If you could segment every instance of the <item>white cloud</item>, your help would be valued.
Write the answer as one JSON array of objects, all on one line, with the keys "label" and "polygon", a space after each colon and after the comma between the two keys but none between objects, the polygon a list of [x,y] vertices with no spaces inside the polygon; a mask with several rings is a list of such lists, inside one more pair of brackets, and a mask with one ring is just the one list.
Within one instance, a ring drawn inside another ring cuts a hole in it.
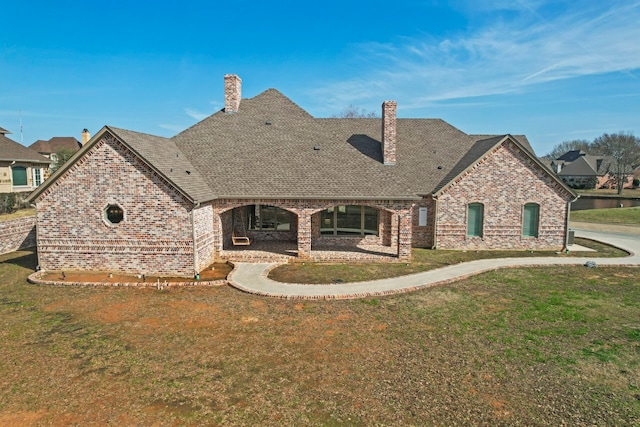
[{"label": "white cloud", "polygon": [[184,112],[189,116],[194,119],[198,120],[196,121],[200,121],[202,120],[210,115],[210,113],[206,113],[198,111],[194,109],[188,108],[184,108]]},{"label": "white cloud", "polygon": [[626,74],[623,78],[636,78],[636,70],[640,69],[640,2],[595,2],[588,8],[580,2],[562,4],[557,10],[555,4],[538,1],[503,2],[499,3],[485,1],[473,5],[486,13],[489,9],[509,10],[509,16],[518,11],[512,19],[483,19],[483,25],[472,31],[445,38],[404,39],[395,44],[367,44],[358,47],[359,69],[370,71],[360,72],[357,78],[327,85],[314,91],[312,95],[324,100],[326,110],[338,110],[348,104],[369,105],[389,96],[411,100],[402,104],[404,108],[423,106],[440,101],[490,95],[521,92],[538,83],[590,75],[618,72]]}]

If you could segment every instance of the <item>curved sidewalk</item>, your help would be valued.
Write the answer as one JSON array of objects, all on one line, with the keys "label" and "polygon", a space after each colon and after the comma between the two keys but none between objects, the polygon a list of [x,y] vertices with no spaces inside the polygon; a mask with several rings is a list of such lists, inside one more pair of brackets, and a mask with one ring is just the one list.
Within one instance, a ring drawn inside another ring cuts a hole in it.
[{"label": "curved sidewalk", "polygon": [[235,268],[228,278],[230,285],[245,292],[266,296],[287,299],[347,299],[386,295],[407,292],[457,280],[484,272],[502,268],[553,265],[581,265],[590,260],[595,261],[597,265],[616,266],[640,266],[640,237],[636,235],[598,231],[576,230],[576,236],[599,241],[618,247],[631,253],[629,257],[615,258],[597,258],[587,254],[583,257],[571,257],[509,258],[478,260],[405,276],[362,282],[317,285],[280,283],[267,278],[268,271],[279,264],[271,263],[236,263]]}]

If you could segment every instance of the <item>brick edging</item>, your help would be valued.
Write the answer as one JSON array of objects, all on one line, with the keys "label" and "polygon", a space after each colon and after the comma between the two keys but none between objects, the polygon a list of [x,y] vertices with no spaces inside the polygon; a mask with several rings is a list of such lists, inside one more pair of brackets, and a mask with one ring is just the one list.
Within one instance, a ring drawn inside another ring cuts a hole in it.
[{"label": "brick edging", "polygon": [[87,282],[65,281],[44,280],[39,277],[43,272],[35,272],[28,276],[27,281],[33,284],[53,286],[69,286],[86,287],[90,286],[97,287],[124,287],[147,288],[155,288],[162,289],[169,288],[186,287],[201,286],[205,287],[210,286],[221,286],[229,284],[227,280],[198,281],[172,282],[100,282]]}]

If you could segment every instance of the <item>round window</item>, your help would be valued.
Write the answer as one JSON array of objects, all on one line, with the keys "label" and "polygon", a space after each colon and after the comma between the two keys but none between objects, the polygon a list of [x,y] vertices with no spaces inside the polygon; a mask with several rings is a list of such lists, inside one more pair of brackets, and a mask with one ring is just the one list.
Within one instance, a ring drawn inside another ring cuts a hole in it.
[{"label": "round window", "polygon": [[123,219],[123,210],[120,206],[116,205],[108,205],[105,211],[106,218],[110,223],[115,224],[120,223]]}]

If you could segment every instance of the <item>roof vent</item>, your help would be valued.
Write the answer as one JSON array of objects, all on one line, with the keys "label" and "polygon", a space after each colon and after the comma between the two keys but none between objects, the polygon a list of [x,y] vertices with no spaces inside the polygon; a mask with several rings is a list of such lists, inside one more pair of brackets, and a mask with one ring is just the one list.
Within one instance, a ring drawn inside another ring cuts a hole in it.
[{"label": "roof vent", "polygon": [[442,170],[443,168],[440,164],[437,168],[438,170]]},{"label": "roof vent", "polygon": [[318,145],[315,145],[313,149],[316,151],[318,151],[322,148]]},{"label": "roof vent", "polygon": [[272,125],[272,121],[270,120],[266,120],[265,123],[265,125]]},{"label": "roof vent", "polygon": [[187,170],[186,171],[186,172],[189,176],[191,173],[191,171]]}]

